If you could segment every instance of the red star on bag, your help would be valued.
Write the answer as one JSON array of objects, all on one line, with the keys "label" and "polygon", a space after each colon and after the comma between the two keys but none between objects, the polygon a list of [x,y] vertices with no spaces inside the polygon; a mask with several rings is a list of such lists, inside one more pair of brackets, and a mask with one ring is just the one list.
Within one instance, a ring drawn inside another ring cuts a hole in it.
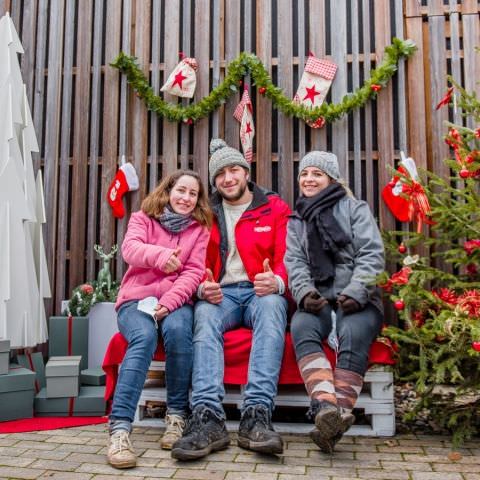
[{"label": "red star on bag", "polygon": [[183,75],[181,69],[175,76],[174,82],[172,83],[171,87],[174,87],[177,83],[181,89],[182,87],[182,83],[187,77]]}]

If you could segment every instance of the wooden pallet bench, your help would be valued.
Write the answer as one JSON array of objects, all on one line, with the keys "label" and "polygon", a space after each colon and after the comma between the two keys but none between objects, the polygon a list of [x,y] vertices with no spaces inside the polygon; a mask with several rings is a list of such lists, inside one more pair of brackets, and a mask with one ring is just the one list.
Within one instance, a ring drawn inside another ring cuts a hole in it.
[{"label": "wooden pallet bench", "polygon": [[[367,371],[363,390],[356,404],[355,409],[362,411],[369,421],[369,425],[353,425],[346,434],[351,435],[376,436],[393,436],[395,432],[395,416],[393,378],[392,373],[382,366],[374,366]],[[145,417],[148,402],[165,403],[166,399],[166,387],[155,387],[143,389],[136,411],[135,426],[164,426],[163,419]],[[308,408],[310,401],[302,385],[279,385],[278,393],[275,399],[275,406],[280,407],[300,408],[304,413]],[[227,385],[224,405],[232,405],[240,408],[242,403],[244,386],[238,385]],[[306,433],[312,429],[312,425],[305,423],[290,423],[278,421],[274,423],[276,430],[282,433]],[[164,370],[164,362],[153,361],[151,370]],[[227,428],[235,429],[238,422],[227,422]]]}]

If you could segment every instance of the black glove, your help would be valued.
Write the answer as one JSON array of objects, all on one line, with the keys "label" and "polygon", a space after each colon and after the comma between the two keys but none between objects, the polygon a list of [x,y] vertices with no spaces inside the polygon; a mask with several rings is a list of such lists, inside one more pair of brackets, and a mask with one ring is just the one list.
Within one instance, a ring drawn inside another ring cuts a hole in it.
[{"label": "black glove", "polygon": [[361,310],[363,308],[362,307],[357,301],[352,298],[345,295],[340,295],[337,299],[337,303],[339,307],[343,310],[344,314],[352,314]]},{"label": "black glove", "polygon": [[313,291],[306,294],[302,301],[303,305],[303,311],[317,315],[318,315],[324,306],[328,304],[328,301],[317,292]]}]

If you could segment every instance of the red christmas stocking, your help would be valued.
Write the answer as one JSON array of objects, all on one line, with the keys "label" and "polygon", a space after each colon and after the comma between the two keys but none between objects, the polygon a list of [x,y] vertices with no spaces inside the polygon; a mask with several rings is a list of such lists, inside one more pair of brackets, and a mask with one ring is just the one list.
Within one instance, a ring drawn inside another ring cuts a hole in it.
[{"label": "red christmas stocking", "polygon": [[126,192],[136,190],[139,188],[139,182],[137,174],[133,165],[129,162],[120,166],[107,192],[107,199],[112,209],[113,216],[117,218],[122,218],[125,214],[125,210],[122,201],[122,197]]}]

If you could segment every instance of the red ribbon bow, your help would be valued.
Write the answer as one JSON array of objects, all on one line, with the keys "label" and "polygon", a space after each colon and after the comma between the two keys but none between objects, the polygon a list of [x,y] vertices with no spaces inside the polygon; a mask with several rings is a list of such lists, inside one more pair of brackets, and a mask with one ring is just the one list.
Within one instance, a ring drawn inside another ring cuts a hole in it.
[{"label": "red ribbon bow", "polygon": [[415,217],[417,221],[417,233],[420,233],[423,223],[431,224],[433,223],[429,218],[431,211],[428,199],[422,186],[413,179],[410,184],[404,183],[402,187],[402,192],[409,197],[409,218],[411,222]]}]

